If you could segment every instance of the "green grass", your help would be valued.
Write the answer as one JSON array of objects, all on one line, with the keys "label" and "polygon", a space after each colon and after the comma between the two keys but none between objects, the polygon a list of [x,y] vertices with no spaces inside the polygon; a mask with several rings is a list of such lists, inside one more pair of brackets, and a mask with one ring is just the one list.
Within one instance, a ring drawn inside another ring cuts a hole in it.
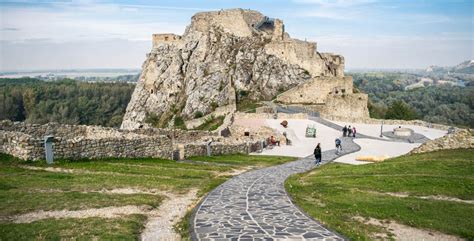
[{"label": "green grass", "polygon": [[194,157],[188,158],[191,160],[208,162],[213,163],[221,163],[242,166],[259,166],[263,167],[281,164],[291,161],[295,161],[297,158],[292,157],[276,156],[268,156],[252,155],[236,154],[234,155],[212,156],[211,157],[203,156]]},{"label": "green grass", "polygon": [[217,129],[218,128],[222,125],[225,118],[224,116],[220,116],[216,117],[212,116],[208,118],[207,118],[204,123],[195,128],[195,130],[203,130],[212,131]]},{"label": "green grass", "polygon": [[[229,172],[236,169],[274,165],[294,160],[294,158],[280,157],[263,157],[244,155],[233,155],[210,157],[194,157],[195,162],[177,162],[169,160],[146,158],[135,159],[115,158],[95,160],[55,160],[54,164],[48,166],[44,161],[32,162],[22,161],[7,155],[0,154],[0,219],[39,210],[76,210],[114,206],[137,205],[146,205],[157,208],[163,200],[163,196],[148,194],[127,194],[105,193],[97,192],[105,189],[128,188],[184,193],[192,189],[198,189],[198,195],[202,196],[228,179],[231,176],[220,176],[221,172]],[[104,219],[112,227],[99,229],[105,225],[96,225],[101,219],[97,218],[87,219],[64,219],[64,225],[61,221],[49,220],[42,220],[29,224],[0,223],[0,240],[42,239],[53,240],[63,238],[76,237],[87,240],[97,236],[101,239],[135,239],[143,226],[145,219],[129,216],[122,219]],[[70,173],[25,169],[24,166],[41,168],[48,167],[60,168],[74,171]],[[87,225],[94,225],[88,232]],[[22,229],[28,230],[24,232],[13,232]],[[116,232],[112,228],[124,229]],[[188,220],[183,220],[184,226]],[[189,232],[185,228],[183,232]],[[76,226],[79,231],[75,232]]]},{"label": "green grass", "polygon": [[260,103],[262,102],[245,98],[243,99],[239,99],[241,100],[237,101],[237,111],[241,112],[254,113],[256,112],[256,108],[257,108],[263,105]]},{"label": "green grass", "polygon": [[[329,227],[354,240],[369,240],[372,233],[381,232],[380,228],[363,224],[354,220],[353,216],[371,217],[379,219],[387,219],[418,228],[438,231],[470,239],[474,239],[474,205],[464,203],[435,200],[426,200],[415,197],[422,196],[439,195],[469,200],[474,200],[474,149],[441,151],[400,157],[369,165],[355,166],[340,164],[329,164],[309,172],[292,176],[286,181],[285,186],[295,202],[309,214]],[[408,193],[410,197],[403,198],[380,194],[389,192]]]},{"label": "green grass", "polygon": [[109,219],[101,218],[71,219],[63,219],[59,220],[53,219],[46,219],[26,224],[0,223],[0,240],[13,240],[17,241],[26,240],[92,240],[98,239],[103,240],[138,240],[140,236],[140,232],[143,228],[143,224],[147,218],[143,215],[131,215],[120,218]]}]

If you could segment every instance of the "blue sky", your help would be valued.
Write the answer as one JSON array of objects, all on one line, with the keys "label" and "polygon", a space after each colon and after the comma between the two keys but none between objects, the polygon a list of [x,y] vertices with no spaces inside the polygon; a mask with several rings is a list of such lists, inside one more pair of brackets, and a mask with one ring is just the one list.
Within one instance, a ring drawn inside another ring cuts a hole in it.
[{"label": "blue sky", "polygon": [[279,18],[284,21],[286,31],[293,37],[318,42],[318,51],[338,53],[346,56],[346,68],[424,68],[430,65],[454,65],[465,60],[474,58],[474,0],[453,0],[449,1],[417,0],[396,1],[382,0],[348,0],[226,1],[222,0],[208,1],[95,1],[91,0],[81,1],[0,1],[0,71],[13,70],[87,68],[139,68],[145,59],[145,55],[151,48],[151,33],[170,32],[182,34],[192,15],[200,11],[216,10],[230,8],[248,8],[260,11],[268,16]]}]

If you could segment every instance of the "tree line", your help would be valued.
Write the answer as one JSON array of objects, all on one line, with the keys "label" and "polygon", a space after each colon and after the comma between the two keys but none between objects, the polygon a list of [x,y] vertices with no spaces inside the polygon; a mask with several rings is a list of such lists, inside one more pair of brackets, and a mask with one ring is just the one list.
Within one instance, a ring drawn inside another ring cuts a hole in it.
[{"label": "tree line", "polygon": [[89,83],[66,79],[58,81],[48,82],[32,78],[23,78],[19,79],[0,79],[0,120],[7,119],[14,121],[25,121],[31,123],[43,124],[49,122],[57,122],[67,124],[99,125],[113,127],[119,127],[135,86],[136,85],[124,83]]},{"label": "tree line", "polygon": [[353,74],[354,80],[354,85],[361,91],[369,95],[369,110],[371,117],[382,119],[421,119],[429,122],[468,127],[474,128],[474,86],[465,86],[467,87],[445,85],[424,87],[411,90],[404,90],[405,85],[408,84],[405,77],[391,73],[389,74],[380,74],[376,76],[364,74]]}]

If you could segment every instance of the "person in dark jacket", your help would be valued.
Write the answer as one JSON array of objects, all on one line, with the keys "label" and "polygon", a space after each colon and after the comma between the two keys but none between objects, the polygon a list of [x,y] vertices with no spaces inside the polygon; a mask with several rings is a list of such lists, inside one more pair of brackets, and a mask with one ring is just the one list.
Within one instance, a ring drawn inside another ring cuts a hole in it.
[{"label": "person in dark jacket", "polygon": [[320,165],[322,157],[320,144],[319,142],[314,150],[315,162],[317,165],[318,166]]},{"label": "person in dark jacket", "polygon": [[343,137],[346,137],[348,129],[347,130],[347,126],[344,126],[342,130],[343,132]]}]

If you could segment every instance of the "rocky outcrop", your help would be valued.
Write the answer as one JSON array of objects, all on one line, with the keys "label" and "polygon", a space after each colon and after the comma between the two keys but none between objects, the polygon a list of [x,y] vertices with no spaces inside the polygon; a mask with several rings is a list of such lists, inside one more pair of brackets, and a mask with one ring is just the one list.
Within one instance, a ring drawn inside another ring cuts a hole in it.
[{"label": "rocky outcrop", "polygon": [[142,67],[142,72],[124,117],[122,125],[122,129],[134,129],[142,127],[148,116],[153,115],[161,127],[169,126],[176,117],[188,120],[223,109],[227,112],[220,111],[219,116],[235,111],[236,95],[255,100],[270,100],[283,90],[289,89],[318,76],[343,76],[344,60],[342,56],[316,52],[316,43],[291,39],[284,29],[282,20],[269,18],[256,11],[237,9],[230,10],[198,13],[192,17],[192,21],[182,36],[171,34],[153,34],[153,47]]},{"label": "rocky outcrop", "polygon": [[447,134],[447,135],[437,139],[429,141],[414,149],[409,153],[421,153],[447,149],[471,148],[474,148],[474,130],[470,129],[457,129],[454,133]]}]

